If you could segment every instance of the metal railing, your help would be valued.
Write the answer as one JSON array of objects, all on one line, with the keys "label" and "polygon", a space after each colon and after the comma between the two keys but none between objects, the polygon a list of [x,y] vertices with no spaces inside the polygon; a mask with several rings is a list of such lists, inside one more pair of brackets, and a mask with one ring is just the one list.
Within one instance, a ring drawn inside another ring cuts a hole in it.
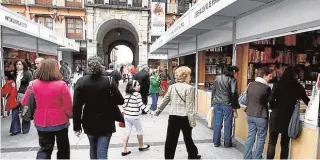
[{"label": "metal railing", "polygon": [[25,0],[2,0],[1,2],[4,4],[25,4]]}]

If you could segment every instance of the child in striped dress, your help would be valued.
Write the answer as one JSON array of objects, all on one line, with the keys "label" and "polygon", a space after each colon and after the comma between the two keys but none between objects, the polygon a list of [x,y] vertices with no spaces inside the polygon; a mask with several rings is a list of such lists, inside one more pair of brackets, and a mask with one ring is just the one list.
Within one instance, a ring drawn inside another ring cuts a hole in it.
[{"label": "child in striped dress", "polygon": [[150,106],[149,108],[147,107],[143,104],[141,94],[139,93],[140,87],[139,82],[135,80],[130,80],[127,84],[126,89],[125,102],[123,106],[125,123],[125,128],[126,132],[124,137],[123,138],[123,149],[122,156],[125,156],[131,153],[131,151],[128,151],[127,148],[128,140],[132,130],[133,125],[136,129],[138,134],[137,136],[139,144],[139,151],[143,151],[147,150],[150,146],[151,145],[144,145],[143,140],[143,134],[141,122],[139,118],[142,111],[143,110],[148,113],[150,114],[154,114],[154,112],[150,110]]}]

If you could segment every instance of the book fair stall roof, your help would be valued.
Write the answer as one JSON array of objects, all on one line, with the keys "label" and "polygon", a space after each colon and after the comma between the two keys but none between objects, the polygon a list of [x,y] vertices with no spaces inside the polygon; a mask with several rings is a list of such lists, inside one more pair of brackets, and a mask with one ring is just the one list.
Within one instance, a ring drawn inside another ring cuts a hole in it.
[{"label": "book fair stall roof", "polygon": [[22,50],[48,54],[57,55],[57,51],[60,50],[79,51],[79,44],[76,43],[75,40],[67,39],[66,37],[62,36],[58,33],[49,29],[18,14],[6,8],[7,7],[0,6],[0,16],[1,36],[2,36],[1,40],[2,47],[18,49]]}]

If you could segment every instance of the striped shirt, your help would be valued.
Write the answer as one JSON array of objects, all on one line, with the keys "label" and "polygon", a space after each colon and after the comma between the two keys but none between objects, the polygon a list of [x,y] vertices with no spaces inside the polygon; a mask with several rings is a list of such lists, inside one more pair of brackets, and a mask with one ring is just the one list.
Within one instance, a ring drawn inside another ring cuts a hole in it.
[{"label": "striped shirt", "polygon": [[139,119],[142,109],[143,110],[148,113],[151,114],[153,114],[153,111],[150,110],[150,106],[148,107],[147,107],[143,104],[141,94],[139,92],[135,92],[131,95],[132,94],[126,94],[124,98],[125,98],[125,100],[123,106],[124,113],[124,117],[134,119]]}]

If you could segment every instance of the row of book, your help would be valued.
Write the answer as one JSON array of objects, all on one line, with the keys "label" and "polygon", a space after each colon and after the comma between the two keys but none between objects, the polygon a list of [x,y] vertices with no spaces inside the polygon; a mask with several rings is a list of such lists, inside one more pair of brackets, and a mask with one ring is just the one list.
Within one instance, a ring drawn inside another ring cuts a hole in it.
[{"label": "row of book", "polygon": [[264,51],[254,50],[256,49],[250,49],[249,52],[249,62],[252,63],[273,63],[290,64],[302,64],[306,63],[306,61],[307,55],[302,53],[300,54],[294,53],[289,50],[281,51],[276,51],[273,59],[272,53],[272,48],[268,47],[266,47]]}]

